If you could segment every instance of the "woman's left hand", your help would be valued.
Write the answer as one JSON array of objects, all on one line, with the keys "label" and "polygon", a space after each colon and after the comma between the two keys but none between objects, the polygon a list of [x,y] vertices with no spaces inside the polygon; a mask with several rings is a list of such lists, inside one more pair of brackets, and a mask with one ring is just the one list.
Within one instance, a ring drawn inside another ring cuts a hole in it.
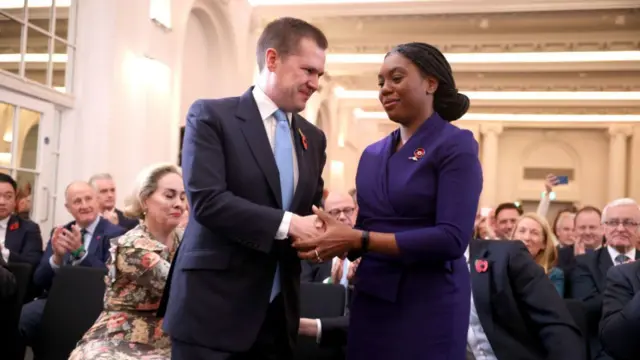
[{"label": "woman's left hand", "polygon": [[317,238],[307,241],[297,240],[291,245],[298,250],[299,258],[317,262],[329,260],[336,256],[344,258],[349,251],[359,246],[361,236],[359,231],[352,228],[331,217],[330,215],[314,206],[313,211],[324,224],[325,232]]}]

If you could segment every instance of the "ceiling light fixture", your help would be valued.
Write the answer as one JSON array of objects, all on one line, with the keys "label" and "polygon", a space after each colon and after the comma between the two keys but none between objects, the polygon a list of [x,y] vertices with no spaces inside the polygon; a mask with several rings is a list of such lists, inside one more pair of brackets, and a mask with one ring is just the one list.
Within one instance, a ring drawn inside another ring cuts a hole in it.
[{"label": "ceiling light fixture", "polygon": [[[611,62],[640,61],[640,51],[599,51],[595,52],[581,51],[573,52],[516,52],[494,53],[450,53],[444,54],[450,64],[473,63],[560,63],[583,62]],[[335,54],[327,54],[327,62],[334,64],[382,64],[385,54]]]},{"label": "ceiling light fixture", "polygon": [[[506,122],[569,122],[573,123],[596,122],[640,122],[640,114],[613,114],[609,115],[601,114],[502,114],[480,113],[468,113],[459,120],[472,121],[487,121],[491,122],[495,121]],[[354,109],[353,114],[356,119],[383,120],[387,120],[389,116],[384,112],[374,112],[366,111],[359,109]]]},{"label": "ceiling light fixture", "polygon": [[[640,101],[640,91],[615,92],[611,91],[549,91],[545,92],[531,91],[468,91],[460,90],[460,92],[466,95],[472,100],[510,100],[533,101],[569,101],[573,100],[584,101],[623,101],[636,100]],[[372,90],[346,90],[342,87],[338,87],[333,91],[337,98],[342,99],[365,100],[377,100],[379,95],[378,91]]]}]

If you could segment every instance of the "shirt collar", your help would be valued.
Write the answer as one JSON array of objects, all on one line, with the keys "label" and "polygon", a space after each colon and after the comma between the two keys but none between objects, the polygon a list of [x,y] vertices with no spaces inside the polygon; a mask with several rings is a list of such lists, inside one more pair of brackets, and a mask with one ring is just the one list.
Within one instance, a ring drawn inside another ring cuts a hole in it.
[{"label": "shirt collar", "polygon": [[101,219],[101,217],[99,214],[94,221],[89,226],[85,228],[87,235],[91,235],[92,236],[95,231],[96,228]]},{"label": "shirt collar", "polygon": [[11,216],[8,216],[4,219],[0,220],[0,228],[6,229],[8,225],[9,219],[10,221]]},{"label": "shirt collar", "polygon": [[[614,248],[610,246],[606,246],[609,254],[615,265],[615,260],[618,255],[620,255],[620,253]],[[632,247],[629,251],[624,254],[625,255],[631,260],[635,260],[636,256],[636,249]]]},{"label": "shirt collar", "polygon": [[[264,121],[273,115],[279,108],[265,93],[258,85],[255,85],[252,90],[252,94],[256,103],[262,120]],[[292,113],[286,113],[290,125],[291,125]]]}]

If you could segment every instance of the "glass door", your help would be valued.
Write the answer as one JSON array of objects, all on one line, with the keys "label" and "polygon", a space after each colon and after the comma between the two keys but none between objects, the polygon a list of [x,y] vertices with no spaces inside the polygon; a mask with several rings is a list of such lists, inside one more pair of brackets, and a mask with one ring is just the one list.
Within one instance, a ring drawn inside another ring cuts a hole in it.
[{"label": "glass door", "polygon": [[54,225],[53,215],[55,207],[55,181],[58,156],[57,151],[57,115],[53,104],[41,101],[0,87],[0,171],[10,175],[15,179],[18,185],[18,191],[16,199],[16,212],[40,225],[44,241],[48,241],[50,231]]}]

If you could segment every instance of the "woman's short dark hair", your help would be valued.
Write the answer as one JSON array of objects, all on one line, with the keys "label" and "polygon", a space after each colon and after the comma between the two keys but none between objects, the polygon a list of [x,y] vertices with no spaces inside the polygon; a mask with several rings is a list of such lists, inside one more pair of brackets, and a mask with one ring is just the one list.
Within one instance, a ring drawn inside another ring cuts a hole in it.
[{"label": "woman's short dark hair", "polygon": [[392,53],[398,53],[405,57],[414,63],[424,76],[432,76],[438,80],[438,87],[434,94],[433,106],[435,111],[444,119],[448,121],[453,121],[462,117],[469,109],[469,99],[466,95],[458,93],[450,65],[443,54],[435,47],[425,43],[413,42],[396,46],[388,55]]},{"label": "woman's short dark hair", "polygon": [[258,66],[261,72],[265,65],[265,53],[267,49],[272,48],[276,50],[279,56],[286,56],[296,52],[301,39],[308,38],[314,41],[321,49],[326,50],[328,46],[328,40],[322,31],[313,25],[303,20],[290,17],[283,17],[270,22],[264,29],[257,43],[256,55]]}]

